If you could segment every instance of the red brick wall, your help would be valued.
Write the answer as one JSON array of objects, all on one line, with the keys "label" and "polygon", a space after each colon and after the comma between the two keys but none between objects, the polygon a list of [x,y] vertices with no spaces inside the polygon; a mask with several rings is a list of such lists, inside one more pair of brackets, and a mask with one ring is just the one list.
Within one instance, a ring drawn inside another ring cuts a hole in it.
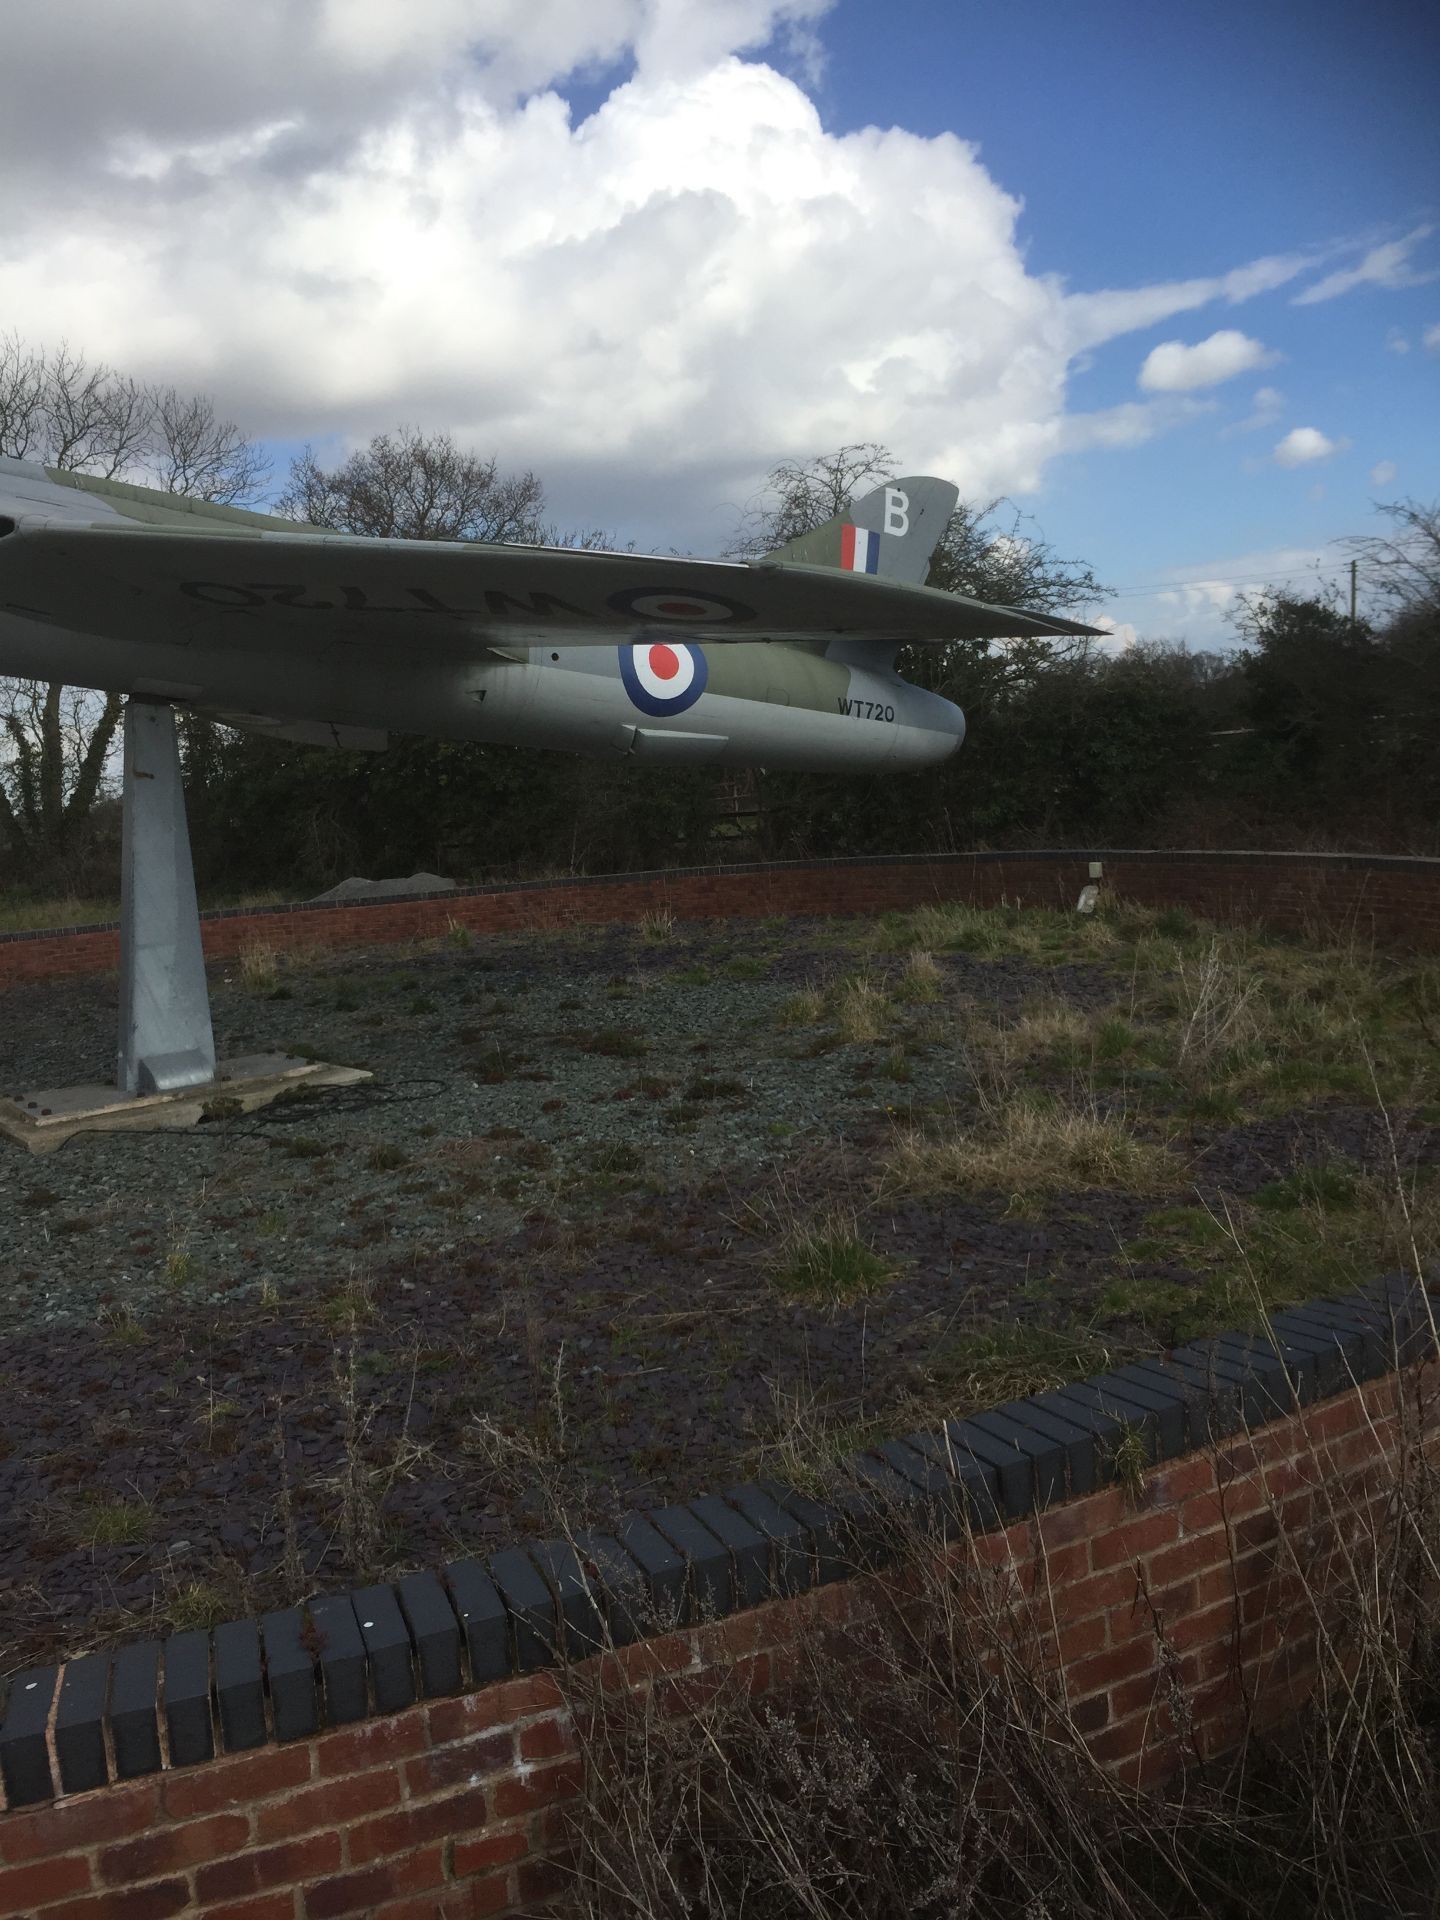
[{"label": "red brick wall", "polygon": [[[1360,856],[1137,854],[1105,850],[823,862],[648,874],[466,891],[423,899],[341,907],[296,906],[206,917],[203,927],[206,955],[219,961],[258,944],[279,949],[358,946],[443,936],[452,920],[478,933],[557,929],[575,925],[635,921],[664,907],[681,919],[877,913],[949,900],[1058,907],[1074,905],[1093,859],[1102,860],[1107,895],[1149,906],[1178,905],[1220,921],[1258,921],[1295,933],[1319,929],[1395,945],[1440,951],[1440,861]],[[82,929],[0,941],[0,983],[113,970],[118,964],[118,931]]]},{"label": "red brick wall", "polygon": [[[577,1792],[581,1766],[562,1675],[541,1673],[296,1742],[0,1815],[0,1916],[39,1915],[45,1920],[162,1920],[185,1912],[217,1920],[441,1920],[529,1911],[562,1883],[565,1810]],[[1025,1594],[1047,1658],[1062,1669],[1071,1712],[1097,1759],[1125,1781],[1153,1784],[1187,1761],[1232,1747],[1250,1709],[1261,1724],[1290,1714],[1312,1684],[1316,1621],[1280,1537],[1314,1573],[1368,1525],[1384,1530],[1385,1488],[1400,1441],[1401,1394],[1414,1404],[1416,1370],[1345,1392],[1210,1453],[1190,1455],[1151,1470],[1133,1492],[1115,1487],[947,1549],[973,1573]],[[608,1685],[659,1690],[668,1711],[684,1712],[690,1692],[720,1670],[760,1695],[793,1677],[795,1648],[823,1621],[841,1626],[875,1602],[877,1583],[859,1578],[609,1655]],[[1183,1737],[1174,1720],[1178,1682],[1194,1725]]]}]

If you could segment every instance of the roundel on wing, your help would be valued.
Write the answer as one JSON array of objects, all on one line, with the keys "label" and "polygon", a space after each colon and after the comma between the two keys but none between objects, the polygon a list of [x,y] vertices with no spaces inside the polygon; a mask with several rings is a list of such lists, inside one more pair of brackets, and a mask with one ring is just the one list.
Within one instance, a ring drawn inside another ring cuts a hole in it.
[{"label": "roundel on wing", "polygon": [[618,648],[621,677],[631,702],[643,712],[656,716],[676,714],[690,708],[705,690],[709,669],[700,647],[674,639],[658,639]]},{"label": "roundel on wing", "polygon": [[617,612],[640,620],[674,626],[689,624],[712,626],[754,620],[754,609],[737,600],[722,596],[692,593],[682,588],[669,591],[628,590],[609,595],[608,604]]}]

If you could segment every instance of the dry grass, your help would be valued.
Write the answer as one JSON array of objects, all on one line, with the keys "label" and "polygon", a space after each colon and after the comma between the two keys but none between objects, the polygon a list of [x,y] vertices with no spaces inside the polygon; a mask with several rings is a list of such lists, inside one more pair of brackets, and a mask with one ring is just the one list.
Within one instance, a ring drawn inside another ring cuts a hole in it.
[{"label": "dry grass", "polygon": [[745,1666],[693,1670],[621,1688],[606,1663],[568,1669],[563,1681],[585,1764],[583,1793],[571,1818],[570,1884],[557,1909],[568,1920],[1022,1920],[1376,1920],[1434,1915],[1440,1875],[1440,1498],[1435,1454],[1418,1443],[1435,1410],[1408,1402],[1384,1497],[1358,1509],[1321,1474],[1314,1517],[1297,1526],[1289,1482],[1265,1489],[1278,1587],[1298,1609],[1295,1636],[1315,1647],[1315,1691],[1298,1716],[1272,1734],[1245,1692],[1238,1753],[1200,1765],[1194,1734],[1205,1708],[1156,1612],[1151,1621],[1160,1693],[1188,1768],[1170,1789],[1143,1795],[1124,1790],[1092,1755],[1048,1646],[1046,1601],[1027,1607],[1013,1574],[989,1565],[966,1535],[940,1553],[933,1534],[895,1527],[895,1561],[833,1625],[817,1617],[786,1656],[788,1678],[755,1701]]},{"label": "dry grass", "polygon": [[238,975],[241,985],[249,992],[257,994],[272,994],[279,985],[279,972],[278,957],[275,948],[254,941],[245,947],[239,958]]},{"label": "dry grass", "polygon": [[974,1127],[957,1121],[941,1133],[911,1129],[898,1132],[882,1161],[883,1190],[890,1193],[993,1192],[1027,1196],[1087,1189],[1122,1189],[1137,1192],[1164,1192],[1183,1181],[1183,1166],[1167,1147],[1138,1133],[1127,1117],[1104,1113],[1092,1106],[1054,1103],[1021,1096],[983,1105]]}]

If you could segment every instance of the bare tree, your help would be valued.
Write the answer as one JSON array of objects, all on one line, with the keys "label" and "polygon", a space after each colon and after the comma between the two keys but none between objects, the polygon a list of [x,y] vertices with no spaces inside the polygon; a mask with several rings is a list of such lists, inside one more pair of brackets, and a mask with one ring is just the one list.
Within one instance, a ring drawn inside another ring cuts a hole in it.
[{"label": "bare tree", "polygon": [[[998,497],[983,505],[958,505],[932,558],[928,585],[996,604],[1052,612],[1093,602],[1106,592],[1085,563],[1061,559],[1012,503]],[[758,557],[846,512],[855,498],[895,476],[895,455],[879,443],[854,443],[805,462],[782,462],[770,471],[766,494],[745,511],[738,534],[728,551],[737,557]],[[1005,509],[1009,525],[994,523]]]},{"label": "bare tree", "polygon": [[64,342],[52,352],[30,348],[13,333],[0,339],[0,454],[110,479],[131,477],[177,495],[233,505],[255,498],[268,476],[268,465],[256,445],[231,421],[220,418],[208,396],[183,397],[175,389],[146,386],[100,362],[91,362]]},{"label": "bare tree", "polygon": [[46,366],[43,357],[23,345],[14,334],[0,337],[0,455],[25,461],[43,453],[43,440],[47,423],[45,400]]},{"label": "bare tree", "polygon": [[1379,507],[1392,523],[1394,531],[1388,535],[1353,538],[1345,543],[1363,571],[1367,592],[1396,616],[1440,615],[1440,502],[1425,505],[1409,499]]},{"label": "bare tree", "polygon": [[[146,387],[64,344],[52,351],[33,349],[13,334],[0,339],[0,454],[111,479],[133,476],[180,496],[231,504],[255,497],[269,472],[260,451],[233,423],[219,418],[209,398]],[[31,884],[61,878],[102,786],[123,707],[119,698],[44,682],[0,680],[0,848]]]},{"label": "bare tree", "polygon": [[269,475],[269,463],[235,423],[218,418],[212,401],[204,395],[182,396],[172,387],[155,394],[150,464],[156,484],[174,494],[225,505],[243,504],[255,498]]},{"label": "bare tree", "polygon": [[769,471],[765,492],[745,509],[736,536],[726,551],[736,558],[760,557],[845,513],[858,493],[868,492],[894,475],[896,463],[888,449],[877,443],[852,443],[804,462],[783,461]]},{"label": "bare tree", "polygon": [[323,469],[308,446],[293,464],[289,483],[276,505],[279,513],[320,526],[376,537],[545,543],[543,487],[534,472],[501,476],[495,457],[486,459],[460,448],[448,433],[423,434],[418,428],[402,425],[392,432],[379,434],[335,469]]}]

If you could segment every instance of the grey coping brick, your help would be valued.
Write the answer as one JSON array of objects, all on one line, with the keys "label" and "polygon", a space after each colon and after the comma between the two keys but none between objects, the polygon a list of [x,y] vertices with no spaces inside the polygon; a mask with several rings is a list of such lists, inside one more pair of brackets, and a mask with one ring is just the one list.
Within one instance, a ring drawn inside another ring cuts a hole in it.
[{"label": "grey coping brick", "polygon": [[1015,1400],[1002,1405],[994,1411],[1059,1443],[1065,1450],[1067,1486],[1070,1496],[1082,1496],[1093,1491],[1098,1483],[1098,1466],[1096,1441],[1093,1429],[1039,1406],[1030,1400]]},{"label": "grey coping brick", "polygon": [[724,1498],[769,1541],[772,1559],[772,1578],[775,1589],[781,1595],[792,1596],[807,1590],[813,1584],[815,1570],[811,1543],[802,1522],[757,1485],[739,1485],[726,1490]]},{"label": "grey coping brick", "polygon": [[1026,1403],[1071,1422],[1091,1433],[1095,1441],[1097,1477],[1105,1477],[1106,1463],[1124,1434],[1126,1423],[1113,1414],[1106,1412],[1095,1396],[1087,1401],[1074,1401],[1058,1390],[1047,1390],[1030,1398]]},{"label": "grey coping brick", "polygon": [[835,1503],[850,1521],[853,1546],[860,1566],[879,1567],[893,1560],[902,1548],[903,1536],[913,1530],[933,1534],[944,1525],[943,1505],[938,1496],[876,1454],[857,1454],[841,1462],[841,1471],[851,1477],[852,1485],[837,1488]]},{"label": "grey coping brick", "polygon": [[611,1535],[588,1529],[575,1534],[574,1543],[592,1598],[592,1619],[586,1630],[595,1636],[589,1651],[597,1651],[608,1643],[621,1648],[642,1638],[646,1630],[648,1591],[645,1577],[637,1563]]},{"label": "grey coping brick", "polygon": [[276,1738],[283,1741],[312,1734],[319,1730],[319,1703],[315,1659],[306,1644],[306,1621],[299,1607],[268,1612],[260,1619],[265,1671]]},{"label": "grey coping brick", "polygon": [[[1090,1406],[1114,1417],[1122,1428],[1137,1432],[1144,1441],[1150,1462],[1165,1456],[1161,1441],[1161,1421],[1156,1402],[1171,1409],[1173,1421],[1178,1422],[1183,1434],[1188,1425],[1184,1403],[1158,1383],[1153,1394],[1136,1382],[1127,1393],[1110,1381],[1104,1388],[1092,1380],[1056,1389],[1058,1398],[1078,1406]],[[1113,1458],[1114,1444],[1106,1454],[1107,1468]]]},{"label": "grey coping brick", "polygon": [[623,1518],[614,1535],[623,1549],[641,1569],[648,1589],[651,1624],[660,1630],[682,1623],[687,1615],[687,1572],[685,1560],[662,1534],[640,1513],[631,1513]]},{"label": "grey coping brick", "polygon": [[758,1484],[760,1489],[801,1522],[813,1543],[817,1584],[826,1584],[845,1577],[849,1570],[843,1524],[839,1516],[827,1505],[769,1479],[762,1479]]},{"label": "grey coping brick", "polygon": [[253,1619],[219,1625],[213,1631],[215,1689],[223,1743],[227,1752],[247,1749],[265,1743],[267,1733],[258,1624]]},{"label": "grey coping brick", "polygon": [[417,1655],[422,1695],[436,1697],[457,1693],[461,1686],[460,1624],[443,1585],[434,1572],[422,1571],[405,1576],[395,1583],[396,1594]]},{"label": "grey coping brick", "polygon": [[567,1540],[557,1538],[529,1545],[530,1555],[551,1590],[559,1626],[557,1654],[569,1660],[579,1660],[595,1650],[599,1622],[594,1597],[582,1563],[573,1545]]},{"label": "grey coping brick", "polygon": [[959,1460],[970,1459],[989,1465],[996,1471],[1001,1515],[1006,1519],[1020,1518],[1032,1511],[1035,1504],[1035,1482],[1030,1458],[1008,1443],[966,1421],[945,1421],[943,1431],[952,1452]]},{"label": "grey coping brick", "polygon": [[1157,1385],[1153,1388],[1142,1380],[1135,1380],[1127,1370],[1122,1369],[1091,1377],[1084,1383],[1102,1394],[1116,1396],[1121,1400],[1137,1403],[1153,1420],[1156,1458],[1172,1457],[1186,1451],[1189,1445],[1189,1426],[1185,1396],[1179,1390]]},{"label": "grey coping brick", "polygon": [[733,1609],[732,1582],[729,1555],[724,1545],[686,1506],[673,1505],[647,1511],[645,1516],[684,1558],[689,1568],[691,1619],[725,1615]]},{"label": "grey coping brick", "polygon": [[62,1791],[69,1794],[88,1790],[108,1783],[104,1730],[111,1658],[108,1652],[93,1654],[65,1664],[54,1725],[55,1747]]},{"label": "grey coping brick", "polygon": [[952,1477],[964,1502],[970,1525],[978,1531],[999,1525],[1004,1513],[999,1468],[991,1461],[978,1459],[973,1453],[959,1453],[946,1433],[914,1432],[904,1437],[902,1444],[932,1462]]},{"label": "grey coping brick", "polygon": [[1330,1340],[1339,1350],[1340,1360],[1331,1377],[1330,1392],[1374,1376],[1386,1364],[1390,1335],[1378,1315],[1353,1302],[1337,1301],[1333,1303],[1316,1303],[1276,1316],[1274,1324],[1289,1333]]},{"label": "grey coping brick", "polygon": [[0,1771],[11,1808],[31,1804],[55,1797],[46,1738],[46,1727],[60,1671],[54,1666],[24,1670],[13,1679],[5,1717],[0,1726]]},{"label": "grey coping brick", "polygon": [[553,1658],[557,1639],[555,1608],[550,1590],[526,1552],[514,1547],[490,1556],[487,1563],[490,1574],[511,1618],[517,1668],[524,1672],[546,1664]]},{"label": "grey coping brick", "polygon": [[1303,1394],[1307,1385],[1313,1387],[1315,1372],[1313,1356],[1293,1351],[1288,1357],[1278,1343],[1262,1335],[1233,1334],[1213,1336],[1209,1344],[1213,1350],[1248,1366],[1260,1381],[1268,1399],[1270,1417],[1282,1417],[1297,1410],[1303,1398],[1313,1398],[1313,1393]]},{"label": "grey coping brick", "polygon": [[1191,1444],[1198,1448],[1240,1432],[1245,1422],[1243,1389],[1236,1380],[1220,1376],[1193,1361],[1178,1360],[1172,1355],[1163,1360],[1152,1359],[1133,1362],[1123,1370],[1126,1375],[1138,1380],[1152,1380],[1158,1388],[1181,1394],[1184,1400]]},{"label": "grey coping brick", "polygon": [[326,1722],[331,1725],[342,1724],[365,1717],[368,1711],[368,1676],[364,1642],[349,1594],[316,1596],[307,1607],[318,1644],[319,1664],[324,1685]]},{"label": "grey coping brick", "polygon": [[376,1711],[394,1711],[412,1704],[416,1697],[415,1681],[410,1638],[394,1592],[388,1584],[377,1584],[356,1591],[352,1597],[369,1664]]},{"label": "grey coping brick", "polygon": [[1314,1393],[1316,1398],[1324,1398],[1362,1377],[1366,1335],[1361,1328],[1310,1318],[1306,1310],[1292,1310],[1272,1317],[1271,1329],[1287,1348],[1309,1352],[1314,1364]]},{"label": "grey coping brick", "polygon": [[717,1495],[705,1495],[687,1502],[689,1508],[727,1548],[731,1558],[731,1572],[736,1605],[741,1608],[755,1607],[772,1596],[769,1540],[765,1534]]},{"label": "grey coping brick", "polygon": [[1030,1457],[1034,1479],[1035,1505],[1043,1507],[1065,1498],[1068,1492],[1067,1454],[1063,1442],[998,1410],[991,1410],[971,1415],[965,1423],[966,1427],[977,1428]]},{"label": "grey coping brick", "polygon": [[1169,1358],[1174,1363],[1190,1366],[1198,1371],[1206,1390],[1213,1394],[1220,1383],[1228,1383],[1238,1393],[1242,1423],[1247,1427],[1262,1424],[1276,1413],[1273,1402],[1263,1383],[1249,1367],[1206,1341],[1197,1341],[1173,1351]]},{"label": "grey coping brick", "polygon": [[211,1649],[209,1633],[194,1628],[171,1636],[163,1644],[163,1694],[170,1762],[172,1766],[187,1766],[210,1760],[215,1752],[215,1739],[211,1700]]},{"label": "grey coping brick", "polygon": [[877,1457],[891,1470],[914,1484],[925,1500],[928,1518],[943,1538],[953,1539],[966,1531],[969,1518],[967,1492],[959,1478],[935,1457],[899,1441],[893,1441],[876,1448]]},{"label": "grey coping brick", "polygon": [[483,1566],[473,1559],[464,1559],[447,1564],[444,1577],[463,1632],[471,1683],[477,1686],[499,1679],[511,1672],[508,1619],[502,1598]]},{"label": "grey coping brick", "polygon": [[160,1643],[148,1641],[130,1644],[119,1651],[114,1660],[111,1694],[110,1721],[118,1778],[126,1779],[158,1771],[162,1763],[158,1724],[158,1688]]}]

